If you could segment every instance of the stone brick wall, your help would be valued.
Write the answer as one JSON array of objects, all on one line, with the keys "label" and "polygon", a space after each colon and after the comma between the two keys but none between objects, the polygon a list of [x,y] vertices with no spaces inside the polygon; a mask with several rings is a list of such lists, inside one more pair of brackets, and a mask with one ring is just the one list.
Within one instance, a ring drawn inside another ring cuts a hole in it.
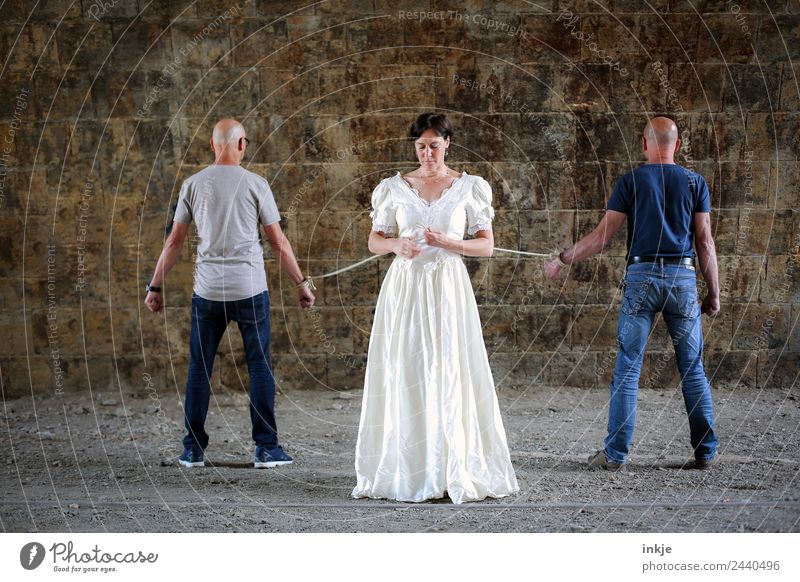
[{"label": "stone brick wall", "polygon": [[[0,241],[2,390],[6,397],[34,393],[137,391],[163,398],[182,394],[187,360],[192,244],[168,279],[165,314],[153,315],[143,307],[143,287],[156,263],[181,180],[210,161],[208,140],[212,123],[223,115],[242,119],[253,141],[245,163],[272,183],[288,235],[306,272],[317,275],[367,256],[370,191],[383,176],[414,168],[412,149],[402,138],[415,114],[433,109],[451,114],[457,130],[450,165],[486,177],[494,187],[497,246],[543,252],[568,245],[598,222],[615,178],[642,162],[638,135],[652,113],[675,115],[685,144],[681,161],[705,175],[710,185],[723,288],[723,312],[714,322],[705,319],[707,370],[717,387],[789,388],[799,378],[800,224],[799,102],[800,5],[796,0],[506,1],[323,1],[305,9],[302,2],[215,0],[156,2],[125,0],[28,1],[9,0],[1,7],[2,59],[0,90]],[[484,335],[498,386],[606,387],[612,372],[625,234],[620,233],[603,255],[576,266],[565,281],[544,281],[541,260],[503,256],[467,260],[485,326]],[[336,390],[361,387],[373,307],[388,258],[323,283],[314,312],[300,312],[292,289],[268,254],[275,372],[282,389],[326,386]],[[642,380],[648,387],[671,388],[677,385],[669,338],[660,322],[653,334]],[[248,383],[237,330],[231,326],[220,356],[213,384],[239,390]]]}]

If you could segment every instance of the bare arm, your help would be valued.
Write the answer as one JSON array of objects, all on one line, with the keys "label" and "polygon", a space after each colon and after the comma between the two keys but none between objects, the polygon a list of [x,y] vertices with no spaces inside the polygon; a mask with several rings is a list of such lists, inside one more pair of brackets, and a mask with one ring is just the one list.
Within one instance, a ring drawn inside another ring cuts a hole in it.
[{"label": "bare arm", "polygon": [[150,283],[153,286],[161,286],[170,270],[174,267],[181,252],[182,248],[187,236],[189,225],[185,223],[177,222],[173,222],[172,230],[166,240],[162,251],[157,263],[154,274]]},{"label": "bare arm", "polygon": [[[266,236],[273,252],[277,258],[281,268],[291,279],[297,285],[305,279],[298,264],[290,243],[284,234],[278,222],[266,226],[263,227]],[[310,308],[315,303],[315,297],[309,288],[298,288],[300,304],[302,308]]]},{"label": "bare arm", "polygon": [[379,255],[383,255],[394,252],[400,243],[401,239],[397,238],[386,238],[384,232],[372,230],[370,233],[368,241],[368,248],[371,253]]},{"label": "bare arm", "polygon": [[[161,287],[169,271],[173,268],[177,261],[187,236],[189,224],[178,222],[174,222],[169,236],[168,236],[157,263],[153,277],[151,278],[150,285],[154,287]],[[151,291],[147,293],[145,301],[146,306],[153,312],[160,312],[164,307],[163,293]]]},{"label": "bare arm", "polygon": [[489,257],[493,256],[494,244],[493,232],[490,230],[480,230],[475,234],[475,238],[468,240],[458,240],[449,238],[446,234],[430,231],[425,232],[426,241],[431,245],[440,247],[466,256],[485,257]]},{"label": "bare arm", "polygon": [[[560,254],[561,260],[567,264],[572,264],[590,257],[600,252],[609,242],[624,223],[627,217],[625,213],[612,210],[607,210],[604,216],[593,231],[581,239],[574,245]],[[545,272],[550,279],[558,276],[561,266],[558,260],[552,260],[545,265]]]},{"label": "bare arm", "polygon": [[368,241],[368,247],[371,252],[378,255],[384,255],[390,253],[394,253],[399,256],[410,259],[416,257],[421,251],[421,247],[413,240],[409,238],[386,238],[384,231],[371,231]]},{"label": "bare arm", "polygon": [[297,262],[290,243],[284,234],[278,222],[263,227],[263,228],[271,248],[279,262],[281,269],[283,269],[296,285],[305,279]]},{"label": "bare arm", "polygon": [[595,229],[561,254],[561,258],[565,263],[570,264],[586,259],[600,252],[608,243],[625,222],[627,215],[624,213],[612,210],[608,210],[603,217]]},{"label": "bare arm", "polygon": [[707,286],[707,293],[702,303],[702,312],[713,317],[720,311],[720,294],[717,256],[711,228],[710,214],[706,212],[699,212],[694,214],[695,246],[698,257],[699,266]]}]

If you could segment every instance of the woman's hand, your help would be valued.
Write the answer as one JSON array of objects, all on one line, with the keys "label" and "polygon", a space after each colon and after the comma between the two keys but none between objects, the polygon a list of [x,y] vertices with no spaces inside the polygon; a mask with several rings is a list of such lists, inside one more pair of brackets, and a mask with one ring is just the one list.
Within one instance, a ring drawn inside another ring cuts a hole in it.
[{"label": "woman's hand", "polygon": [[421,253],[421,248],[410,238],[398,238],[394,249],[395,255],[405,258],[412,259]]},{"label": "woman's hand", "polygon": [[428,229],[424,232],[424,236],[427,244],[431,246],[448,249],[452,241],[447,235],[438,231]]}]

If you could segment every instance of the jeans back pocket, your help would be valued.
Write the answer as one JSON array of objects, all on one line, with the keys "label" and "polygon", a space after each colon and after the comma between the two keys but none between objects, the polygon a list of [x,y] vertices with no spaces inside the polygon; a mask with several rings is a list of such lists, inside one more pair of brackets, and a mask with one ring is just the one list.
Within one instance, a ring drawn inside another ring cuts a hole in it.
[{"label": "jeans back pocket", "polygon": [[621,310],[628,315],[637,315],[647,303],[647,296],[652,282],[647,279],[641,280],[625,281]]},{"label": "jeans back pocket", "polygon": [[269,304],[268,292],[265,291],[250,298],[238,301],[238,318],[240,322],[247,323],[257,323],[266,319],[268,314]]},{"label": "jeans back pocket", "polygon": [[676,293],[678,304],[678,309],[681,315],[686,318],[693,318],[698,316],[700,307],[698,301],[697,286],[683,286],[676,288]]}]

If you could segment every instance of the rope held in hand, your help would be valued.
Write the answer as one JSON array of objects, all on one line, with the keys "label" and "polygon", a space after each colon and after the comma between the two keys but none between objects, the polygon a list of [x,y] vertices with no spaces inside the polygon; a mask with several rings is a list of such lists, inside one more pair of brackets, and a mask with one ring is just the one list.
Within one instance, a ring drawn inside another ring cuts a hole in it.
[{"label": "rope held in hand", "polygon": [[[322,279],[332,277],[359,267],[384,255],[372,255],[353,264],[337,270],[321,275],[314,277],[315,278]],[[551,256],[551,253],[537,253],[520,251],[496,247],[493,250],[497,252],[503,252],[525,256],[538,257],[547,257]]]}]

